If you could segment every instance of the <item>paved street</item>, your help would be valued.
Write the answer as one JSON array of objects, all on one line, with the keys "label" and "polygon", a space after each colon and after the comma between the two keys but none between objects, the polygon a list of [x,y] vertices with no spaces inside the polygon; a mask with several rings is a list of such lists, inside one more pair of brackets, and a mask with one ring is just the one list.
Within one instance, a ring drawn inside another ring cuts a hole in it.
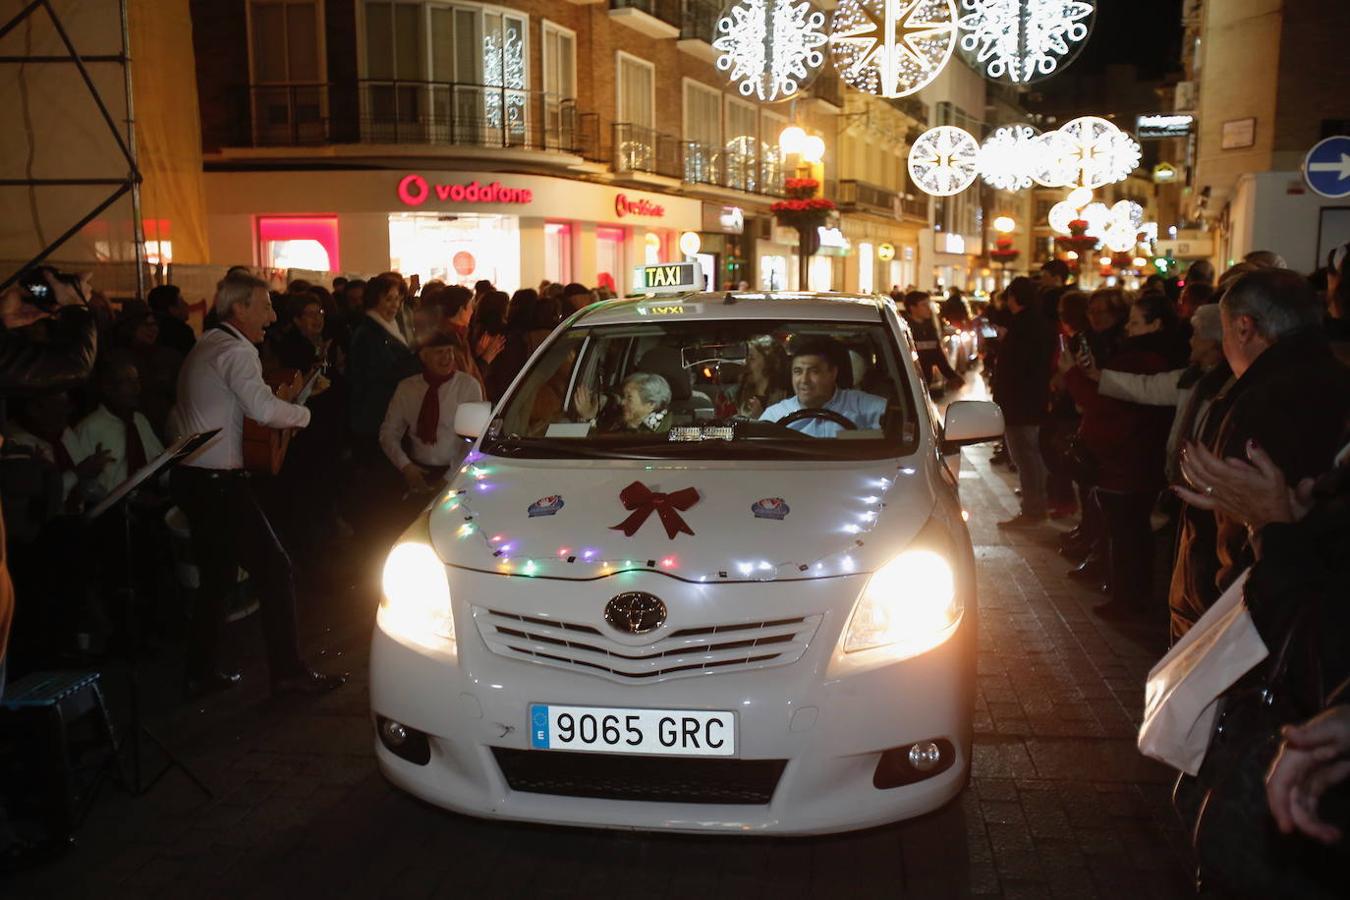
[{"label": "paved street", "polygon": [[1051,530],[1007,539],[993,524],[1016,508],[1011,475],[989,466],[989,448],[970,449],[961,482],[979,559],[981,618],[977,736],[972,787],[948,810],[903,825],[825,839],[711,839],[536,827],[475,821],[425,805],[391,788],[375,770],[367,712],[365,659],[374,603],[367,588],[310,602],[305,619],[319,631],[309,636],[321,663],[352,669],[352,684],[318,701],[271,702],[264,698],[258,649],[245,662],[252,676],[244,691],[155,718],[155,728],[212,788],[215,799],[205,801],[179,772],[171,772],[147,795],[134,799],[114,785],[105,788],[79,836],[79,845],[57,866],[18,878],[3,894],[21,898],[400,897],[1069,897],[1184,897],[1189,882],[1168,800],[1169,772],[1137,755],[1132,741],[1141,706],[1143,676],[1160,651],[1165,619],[1131,628],[1102,624],[1088,610],[1099,599],[1066,581]]}]

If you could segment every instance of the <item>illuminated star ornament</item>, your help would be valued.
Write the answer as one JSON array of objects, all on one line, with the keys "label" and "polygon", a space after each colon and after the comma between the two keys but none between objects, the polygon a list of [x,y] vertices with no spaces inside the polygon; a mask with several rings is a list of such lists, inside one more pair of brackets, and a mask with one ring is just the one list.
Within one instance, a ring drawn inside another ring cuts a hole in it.
[{"label": "illuminated star ornament", "polygon": [[947,63],[955,47],[957,15],[955,0],[841,0],[832,19],[831,53],[835,69],[843,80],[858,90],[889,98],[903,97],[916,92],[933,80]]},{"label": "illuminated star ornament", "polygon": [[716,60],[717,69],[726,73],[742,96],[753,96],[762,101],[786,100],[799,93],[825,62],[821,47],[827,42],[825,14],[804,0],[738,0],[727,8],[717,22],[713,47],[722,53]]},{"label": "illuminated star ornament", "polygon": [[1025,84],[1041,80],[1053,74],[1076,54],[1087,38],[1094,9],[1093,3],[1086,0],[960,0],[964,14],[959,19],[961,53],[967,62],[991,80]]},{"label": "illuminated star ornament", "polygon": [[912,146],[908,158],[908,169],[915,184],[926,193],[937,196],[947,196],[959,193],[971,185],[977,176],[980,156],[980,146],[972,134],[956,126],[938,126],[923,133]]}]

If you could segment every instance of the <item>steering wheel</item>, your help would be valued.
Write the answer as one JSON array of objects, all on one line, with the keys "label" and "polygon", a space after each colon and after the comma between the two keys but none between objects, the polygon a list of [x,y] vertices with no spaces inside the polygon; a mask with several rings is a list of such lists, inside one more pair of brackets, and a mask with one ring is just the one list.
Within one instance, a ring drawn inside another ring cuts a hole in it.
[{"label": "steering wheel", "polygon": [[778,420],[776,424],[783,426],[805,419],[823,419],[834,423],[847,430],[857,430],[858,426],[851,419],[837,412],[823,408],[802,408],[791,413],[787,416]]}]

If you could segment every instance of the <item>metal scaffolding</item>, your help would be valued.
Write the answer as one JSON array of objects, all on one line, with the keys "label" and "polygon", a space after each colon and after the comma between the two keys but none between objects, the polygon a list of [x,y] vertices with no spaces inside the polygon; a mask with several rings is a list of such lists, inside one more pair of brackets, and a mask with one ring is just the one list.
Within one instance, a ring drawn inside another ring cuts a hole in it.
[{"label": "metal scaffolding", "polygon": [[[67,187],[74,186],[111,188],[111,193],[77,222],[44,247],[19,270],[8,274],[0,285],[1,292],[14,282],[23,271],[44,261],[63,244],[125,195],[131,195],[137,298],[145,298],[145,245],[140,192],[142,177],[137,160],[130,52],[130,37],[127,0],[119,0],[121,53],[83,56],[78,52],[50,0],[34,0],[0,27],[0,41],[40,10],[44,10],[66,50],[67,55],[38,55],[0,56],[0,65],[75,65],[127,166],[127,175],[122,178],[65,177],[61,178],[0,178],[0,187]],[[88,65],[115,64],[122,68],[127,112],[124,136],[89,73]]]}]

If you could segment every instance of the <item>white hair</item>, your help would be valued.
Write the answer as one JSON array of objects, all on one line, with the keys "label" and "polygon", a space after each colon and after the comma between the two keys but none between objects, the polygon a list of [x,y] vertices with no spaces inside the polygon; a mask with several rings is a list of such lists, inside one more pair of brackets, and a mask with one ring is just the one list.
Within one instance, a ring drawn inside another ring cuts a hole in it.
[{"label": "white hair", "polygon": [[266,282],[251,275],[240,272],[234,272],[229,274],[219,283],[215,299],[215,310],[221,320],[228,319],[235,306],[252,302],[254,291],[261,290],[265,292],[269,289]]},{"label": "white hair", "polygon": [[672,398],[672,391],[666,379],[660,375],[646,372],[635,372],[623,380],[624,389],[631,384],[637,387],[639,395],[645,403],[653,405],[656,409],[661,410],[668,407]]}]

